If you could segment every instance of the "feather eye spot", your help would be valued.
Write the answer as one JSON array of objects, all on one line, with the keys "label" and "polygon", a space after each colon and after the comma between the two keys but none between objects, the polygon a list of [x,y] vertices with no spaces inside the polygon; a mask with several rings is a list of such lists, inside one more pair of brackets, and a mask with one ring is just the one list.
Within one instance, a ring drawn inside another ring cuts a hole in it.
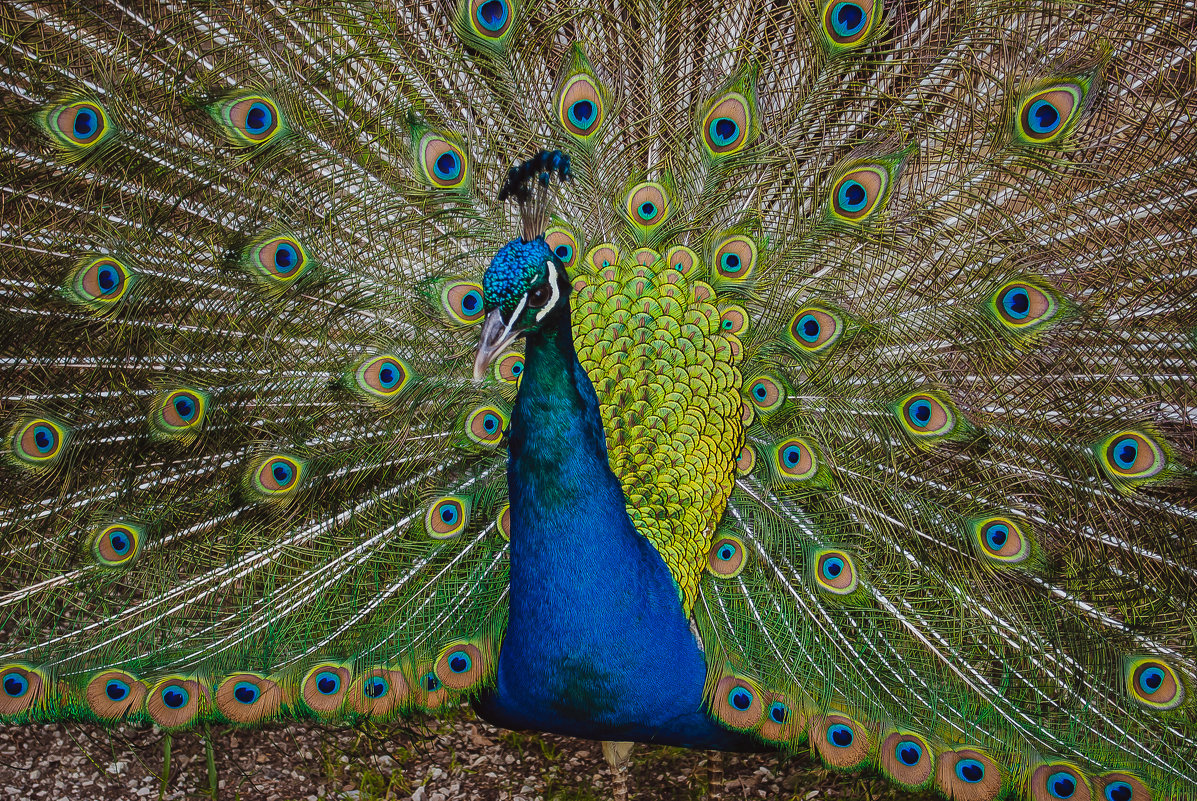
[{"label": "feather eye spot", "polygon": [[471,642],[459,641],[448,645],[443,648],[436,662],[434,670],[435,676],[443,686],[451,690],[469,690],[479,685],[486,677],[490,669],[490,663],[485,652],[477,645]]},{"label": "feather eye spot", "polygon": [[743,95],[733,92],[725,95],[716,101],[705,116],[702,125],[702,135],[704,143],[709,153],[714,156],[725,156],[742,150],[748,142],[751,119],[749,103]]},{"label": "feather eye spot", "polygon": [[922,745],[912,740],[902,740],[896,745],[894,754],[898,762],[908,767],[913,767],[918,765],[922,761],[924,751]]},{"label": "feather eye spot", "polygon": [[1133,700],[1145,707],[1157,711],[1167,711],[1179,707],[1185,700],[1185,686],[1173,668],[1161,660],[1153,658],[1140,658],[1132,661],[1126,673],[1128,689]]},{"label": "feather eye spot", "polygon": [[334,672],[324,671],[317,674],[313,683],[314,688],[322,695],[329,696],[336,694],[340,690],[341,682],[341,678]]},{"label": "feather eye spot", "polygon": [[1127,430],[1118,433],[1106,439],[1104,447],[1099,450],[1102,466],[1112,479],[1139,481],[1156,477],[1164,470],[1167,460],[1161,446],[1145,435],[1135,431]]},{"label": "feather eye spot", "polygon": [[586,139],[598,131],[603,120],[604,110],[603,101],[598,85],[590,75],[580,74],[569,79],[563,86],[559,94],[558,109],[559,120],[567,132],[578,138]]},{"label": "feather eye spot", "polygon": [[115,702],[119,702],[124,700],[131,694],[131,688],[128,682],[113,677],[104,683],[104,693],[108,700]]},{"label": "feather eye spot", "polygon": [[567,271],[574,267],[578,258],[578,243],[576,237],[572,233],[561,227],[556,227],[546,230],[545,237],[546,243]]},{"label": "feather eye spot", "polygon": [[678,273],[684,276],[690,273],[693,269],[698,260],[694,252],[685,246],[673,246],[666,253],[666,261],[669,266]]},{"label": "feather eye spot", "polygon": [[1115,772],[1104,775],[1098,779],[1101,798],[1105,801],[1150,801],[1151,793],[1143,783],[1133,775]]},{"label": "feather eye spot", "polygon": [[138,553],[140,543],[141,533],[138,527],[123,523],[116,523],[104,527],[96,534],[92,546],[93,553],[100,564],[111,567],[117,567],[129,564]]},{"label": "feather eye spot", "polygon": [[717,249],[714,255],[715,270],[718,276],[725,279],[739,281],[748,279],[753,272],[756,265],[757,255],[757,245],[749,236],[737,235],[724,240]]},{"label": "feather eye spot", "polygon": [[265,461],[258,474],[260,485],[268,492],[285,492],[289,490],[297,483],[301,470],[300,465],[293,459],[283,456],[275,456]]},{"label": "feather eye spot", "polygon": [[826,739],[829,744],[837,748],[849,748],[853,744],[855,737],[852,728],[843,724],[835,724],[827,728],[826,733]]},{"label": "feather eye spot", "polygon": [[838,341],[843,331],[843,326],[838,316],[827,309],[815,306],[808,306],[798,310],[790,322],[788,329],[791,342],[798,348],[800,353],[815,354],[825,351]]},{"label": "feather eye spot", "polygon": [[70,287],[72,298],[81,304],[99,311],[109,308],[125,297],[132,282],[129,270],[119,261],[110,257],[102,257],[85,263],[75,271]]},{"label": "feather eye spot", "polygon": [[356,386],[370,397],[382,400],[388,400],[397,396],[407,387],[411,377],[411,372],[406,363],[391,354],[384,354],[368,359],[357,367],[354,374]]},{"label": "feather eye spot", "polygon": [[720,331],[725,334],[737,336],[746,330],[748,323],[748,316],[746,311],[742,307],[736,306],[731,306],[723,309],[720,318]]},{"label": "feather eye spot", "polygon": [[237,139],[242,140],[244,144],[261,145],[273,139],[279,131],[282,118],[277,105],[268,98],[261,96],[248,96],[229,105],[225,113],[227,122],[232,126],[231,134]]},{"label": "feather eye spot", "polygon": [[472,0],[472,20],[478,33],[485,37],[494,39],[499,38],[508,30],[511,22],[511,12],[507,0]]},{"label": "feather eye spot", "polygon": [[[454,189],[462,186],[466,180],[469,170],[466,155],[462,148],[441,135],[430,133],[422,138],[419,148],[420,160],[426,180],[435,188],[446,189]],[[500,0],[491,0],[491,2],[500,2]]]},{"label": "feather eye spot", "polygon": [[304,246],[295,238],[283,234],[269,239],[253,247],[250,255],[249,266],[257,275],[275,285],[280,286],[290,285],[310,268],[310,258]]},{"label": "feather eye spot", "polygon": [[649,182],[638,185],[632,189],[627,198],[626,205],[626,212],[633,225],[643,229],[649,229],[657,227],[665,220],[669,213],[669,204],[663,187],[659,184]]},{"label": "feather eye spot", "polygon": [[960,780],[970,784],[975,784],[981,782],[985,777],[985,766],[981,761],[974,759],[962,759],[957,761],[955,768],[955,774]]},{"label": "feather eye spot", "polygon": [[85,690],[85,694],[89,708],[99,718],[109,720],[122,718],[141,706],[147,692],[147,687],[130,674],[116,670],[107,670],[93,677],[89,682]]},{"label": "feather eye spot", "polygon": [[485,312],[483,300],[483,289],[478,283],[466,281],[448,282],[442,289],[441,294],[442,305],[451,322],[460,325],[472,325],[483,319]]},{"label": "feather eye spot", "polygon": [[1047,788],[1052,797],[1059,799],[1068,799],[1072,798],[1076,791],[1077,787],[1075,777],[1065,772],[1057,772],[1048,777],[1047,782]]},{"label": "feather eye spot", "polygon": [[1019,133],[1024,142],[1034,145],[1050,144],[1063,138],[1080,109],[1084,92],[1080,86],[1072,84],[1060,84],[1035,93],[1023,100],[1020,107],[1017,123]]},{"label": "feather eye spot", "polygon": [[1031,552],[1031,540],[1014,521],[1004,517],[990,517],[975,521],[973,525],[974,540],[982,556],[999,563],[1017,564],[1027,560]]},{"label": "feather eye spot", "polygon": [[755,466],[756,460],[756,454],[754,450],[751,446],[745,445],[741,450],[736,460],[736,469],[739,475],[746,475],[750,474]]},{"label": "feather eye spot", "polygon": [[151,416],[152,428],[159,434],[185,441],[192,437],[202,424],[205,416],[208,398],[206,394],[193,389],[181,388],[166,392],[158,398]]},{"label": "feather eye spot", "polygon": [[759,411],[767,413],[777,409],[784,403],[785,395],[780,383],[771,377],[767,376],[760,376],[749,382],[748,400]]},{"label": "feather eye spot", "polygon": [[512,352],[505,355],[496,361],[495,375],[499,380],[509,384],[516,384],[522,375],[524,368],[524,359],[521,354]]},{"label": "feather eye spot", "polygon": [[856,168],[841,177],[833,187],[831,195],[831,210],[834,218],[853,223],[862,222],[879,211],[882,201],[888,193],[889,173],[883,165],[865,165]]},{"label": "feather eye spot", "polygon": [[67,430],[47,418],[35,418],[18,424],[14,428],[10,441],[13,455],[27,466],[38,467],[53,463],[60,457],[67,438]]},{"label": "feather eye spot", "polygon": [[0,667],[0,716],[13,716],[21,714],[31,708],[41,695],[44,684],[43,676],[36,670],[20,664],[12,663]]},{"label": "feather eye spot", "polygon": [[814,577],[817,587],[834,595],[845,596],[854,592],[858,585],[858,579],[853,560],[846,552],[837,550],[827,550],[816,553],[814,563]]},{"label": "feather eye spot", "polygon": [[732,728],[743,731],[756,727],[763,715],[762,693],[748,681],[732,675],[727,675],[720,679],[715,688],[711,703],[713,712],[725,724]]},{"label": "feather eye spot", "polygon": [[201,700],[207,696],[198,682],[193,679],[178,677],[167,677],[158,683],[147,695],[145,706],[152,719],[164,728],[173,729],[185,726],[193,722],[200,712]]},{"label": "feather eye spot", "polygon": [[813,451],[807,442],[800,438],[790,438],[778,444],[774,450],[774,462],[779,474],[783,479],[800,481],[812,478],[817,474],[818,464]]},{"label": "feather eye spot", "polygon": [[428,535],[434,539],[448,539],[456,536],[464,530],[469,521],[469,504],[464,498],[453,496],[445,496],[433,502],[429,507],[425,516],[425,524]]},{"label": "feather eye spot", "polygon": [[908,434],[915,438],[943,437],[951,434],[955,427],[955,414],[951,408],[931,394],[915,392],[903,399],[900,404],[900,421]]},{"label": "feather eye spot", "polygon": [[1032,329],[1046,323],[1054,317],[1058,307],[1058,303],[1052,294],[1030,283],[1023,281],[1012,281],[1001,287],[991,299],[991,304],[1003,326],[1015,331]]},{"label": "feather eye spot", "polygon": [[10,698],[17,699],[22,698],[28,691],[30,685],[28,679],[22,674],[15,672],[10,672],[3,675],[2,683],[5,694]]},{"label": "feather eye spot", "polygon": [[864,41],[873,27],[873,18],[876,10],[872,2],[833,1],[825,7],[822,19],[823,30],[833,51],[842,51],[855,47]]},{"label": "feather eye spot", "polygon": [[467,415],[465,423],[465,430],[468,437],[473,443],[486,447],[493,447],[501,443],[507,424],[507,418],[499,409],[493,406],[483,406],[475,409]]},{"label": "feather eye spot", "polygon": [[713,542],[708,552],[707,563],[707,568],[710,573],[718,578],[727,579],[733,578],[741,573],[746,563],[746,551],[743,542],[737,537],[726,535],[718,538]]},{"label": "feather eye spot", "polygon": [[67,151],[82,153],[94,148],[108,139],[112,129],[107,113],[101,106],[91,101],[79,100],[53,107],[40,118],[42,127],[51,137],[57,146]]}]

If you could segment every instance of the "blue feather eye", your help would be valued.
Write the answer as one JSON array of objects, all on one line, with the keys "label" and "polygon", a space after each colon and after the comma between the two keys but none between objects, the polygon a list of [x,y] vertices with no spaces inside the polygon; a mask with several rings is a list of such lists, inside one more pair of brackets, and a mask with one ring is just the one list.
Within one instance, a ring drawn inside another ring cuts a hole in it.
[{"label": "blue feather eye", "polygon": [[818,464],[813,451],[805,440],[798,438],[791,438],[778,444],[774,449],[774,464],[781,478],[788,480],[801,481],[813,478],[818,470]]},{"label": "blue feather eye", "polygon": [[733,675],[726,675],[717,682],[710,702],[712,711],[718,719],[731,728],[742,731],[755,728],[763,716],[762,692],[749,680]]},{"label": "blue feather eye", "polygon": [[837,550],[818,551],[814,556],[814,579],[819,588],[834,595],[845,596],[854,592],[858,585],[858,579],[853,560],[846,552]]},{"label": "blue feather eye", "polygon": [[113,257],[101,257],[84,262],[74,270],[65,291],[69,299],[96,312],[104,313],[112,309],[126,296],[134,281],[134,276],[123,263]]},{"label": "blue feather eye", "polygon": [[478,445],[485,447],[493,447],[498,445],[502,440],[508,421],[503,412],[496,407],[487,405],[477,408],[467,414],[464,423],[464,429],[469,440]]},{"label": "blue feather eye", "polygon": [[1132,489],[1139,484],[1159,477],[1164,473],[1168,460],[1163,446],[1145,433],[1133,430],[1124,430],[1108,437],[1096,444],[1093,449],[1101,468],[1114,483],[1122,487]]},{"label": "blue feather eye", "polygon": [[235,144],[246,146],[259,146],[281,139],[284,132],[283,117],[274,101],[262,95],[249,94],[231,97],[209,108],[209,113],[220,126],[226,137]]},{"label": "blue feather eye", "polygon": [[138,553],[141,536],[141,529],[129,524],[119,523],[106,526],[97,533],[92,542],[92,551],[100,564],[116,567],[128,564]]},{"label": "blue feather eye", "polygon": [[789,343],[799,355],[811,355],[825,352],[840,339],[844,329],[843,324],[838,314],[820,306],[810,305],[799,309],[791,319],[787,330]]},{"label": "blue feather eye", "polygon": [[833,219],[854,223],[862,222],[880,211],[884,199],[889,196],[890,172],[884,164],[862,164],[840,177],[832,187],[830,210]]},{"label": "blue feather eye", "polygon": [[369,698],[374,699],[378,699],[386,695],[389,689],[389,686],[385,679],[380,676],[374,676],[363,682],[362,691]]},{"label": "blue feather eye", "polygon": [[926,392],[914,392],[902,399],[894,408],[898,413],[898,418],[904,430],[915,442],[926,441],[933,441],[952,434],[957,424],[957,417],[953,408],[940,398]]},{"label": "blue feather eye", "polygon": [[461,533],[469,522],[470,506],[468,499],[460,496],[444,496],[434,501],[429,507],[425,515],[425,527],[427,535],[434,539],[449,539]]},{"label": "blue feather eye", "polygon": [[785,394],[779,381],[769,376],[758,376],[748,383],[748,399],[757,410],[764,413],[772,412],[779,408],[785,400]]},{"label": "blue feather eye", "polygon": [[828,47],[835,53],[844,52],[858,46],[864,42],[874,27],[873,22],[878,10],[873,2],[869,0],[846,1],[840,0],[832,0],[825,6],[822,16],[822,28]]},{"label": "blue feather eye", "polygon": [[451,690],[467,690],[478,686],[490,673],[492,661],[488,652],[474,642],[458,641],[449,644],[442,649],[434,668],[435,675],[444,686]]},{"label": "blue feather eye", "polygon": [[294,457],[283,454],[273,454],[260,459],[251,467],[249,475],[251,488],[257,493],[269,499],[281,499],[293,494],[301,486],[305,463]]},{"label": "blue feather eye", "polygon": [[5,673],[2,679],[2,683],[5,694],[10,698],[20,698],[24,696],[29,688],[29,683],[25,676],[15,672]]},{"label": "blue feather eye", "polygon": [[332,695],[338,692],[341,686],[341,678],[334,672],[324,671],[317,674],[314,685],[317,691],[323,695]]},{"label": "blue feather eye", "polygon": [[196,681],[180,677],[168,677],[159,682],[146,699],[146,710],[155,722],[165,728],[172,729],[184,726],[194,721],[200,710],[200,698],[204,695],[204,691]]},{"label": "blue feather eye", "polygon": [[1047,778],[1047,787],[1048,791],[1053,798],[1062,799],[1071,799],[1076,792],[1077,786],[1075,777],[1068,773],[1063,771],[1054,773]]},{"label": "blue feather eye", "polygon": [[567,229],[560,227],[552,227],[545,232],[545,242],[568,271],[576,265],[579,254],[579,248],[577,238]]},{"label": "blue feather eye", "polygon": [[989,517],[969,521],[976,547],[983,556],[997,563],[1004,564],[1017,564],[1026,561],[1031,553],[1031,540],[1013,520],[1003,517]]},{"label": "blue feather eye", "polygon": [[472,325],[482,320],[485,314],[483,295],[483,287],[475,282],[465,281],[451,281],[444,284],[441,289],[440,294],[443,309],[448,315],[451,322],[460,325]]},{"label": "blue feather eye", "polygon": [[461,146],[442,135],[431,132],[422,137],[417,148],[418,165],[426,181],[434,187],[442,189],[455,189],[463,187],[468,176],[469,166],[465,152]]},{"label": "blue feather eye", "polygon": [[1078,84],[1062,83],[1034,93],[1024,99],[1020,105],[1016,126],[1017,137],[1026,144],[1035,145],[1051,144],[1060,140],[1073,128],[1079,116],[1086,88]]},{"label": "blue feather eye", "polygon": [[190,695],[187,689],[180,684],[169,684],[160,690],[162,702],[168,709],[175,710],[181,709],[187,705],[190,699]]},{"label": "blue feather eye", "polygon": [[604,105],[598,83],[590,74],[582,73],[574,76],[566,81],[559,92],[558,109],[559,120],[566,131],[574,136],[584,140],[599,130],[604,117]]},{"label": "blue feather eye", "polygon": [[1131,784],[1125,781],[1115,780],[1108,783],[1103,790],[1103,795],[1106,801],[1132,801],[1135,797],[1134,789]]},{"label": "blue feather eye", "polygon": [[1132,698],[1142,706],[1158,711],[1166,711],[1177,708],[1185,702],[1186,688],[1174,670],[1166,663],[1158,659],[1149,657],[1131,660],[1126,670],[1126,684]]},{"label": "blue feather eye", "polygon": [[187,442],[194,438],[204,419],[208,400],[207,394],[190,388],[182,388],[166,392],[157,398],[150,416],[151,426],[157,436],[164,438],[172,438],[179,441]]},{"label": "blue feather eye", "polygon": [[14,428],[10,437],[11,453],[28,467],[42,467],[55,463],[61,455],[69,433],[65,428],[46,418],[33,418],[18,423]]},{"label": "blue feather eye", "polygon": [[93,677],[88,683],[85,693],[87,705],[97,717],[106,720],[116,720],[124,717],[134,710],[139,708],[146,695],[146,686],[124,671],[108,670]]},{"label": "blue feather eye", "polygon": [[743,543],[739,538],[729,535],[723,535],[714,540],[708,552],[707,561],[707,570],[717,577],[727,579],[737,576],[743,569],[746,563],[746,551]]},{"label": "blue feather eye", "polygon": [[923,757],[923,748],[920,744],[910,740],[903,740],[896,745],[895,750],[895,758],[904,765],[912,767],[919,764]]},{"label": "blue feather eye", "polygon": [[779,702],[773,702],[770,706],[768,714],[769,718],[776,724],[783,725],[789,720],[790,714],[789,708],[783,703]]},{"label": "blue feather eye", "polygon": [[393,400],[409,386],[412,375],[406,363],[394,355],[384,354],[369,359],[360,364],[354,371],[354,386],[363,393],[366,399],[381,402]]},{"label": "blue feather eye", "polygon": [[109,140],[114,131],[106,111],[98,104],[90,101],[78,100],[73,102],[51,107],[38,117],[38,124],[51,138],[57,147],[76,158],[86,153],[97,150],[101,144]]},{"label": "blue feather eye", "polygon": [[1012,281],[1001,287],[990,299],[991,312],[1006,329],[1013,331],[1030,331],[1042,326],[1054,318],[1058,309],[1058,302],[1050,291],[1025,281]]},{"label": "blue feather eye", "polygon": [[629,221],[640,231],[646,232],[659,226],[669,214],[669,204],[664,187],[659,183],[645,182],[633,188],[626,198],[625,209]]},{"label": "blue feather eye", "polygon": [[714,260],[715,270],[718,277],[731,280],[740,281],[748,279],[752,274],[756,265],[758,251],[755,241],[749,237],[741,235],[735,235],[726,239],[719,245],[714,254]]},{"label": "blue feather eye", "polygon": [[473,16],[484,35],[494,38],[500,36],[506,29],[509,23],[510,11],[506,0],[482,0],[474,3]]},{"label": "blue feather eye", "polygon": [[260,696],[260,690],[255,684],[248,682],[242,681],[236,683],[232,693],[235,700],[240,703],[248,705],[254,703]]},{"label": "blue feather eye", "polygon": [[250,270],[266,285],[278,290],[286,289],[311,268],[311,259],[303,245],[296,239],[288,235],[278,235],[257,243],[251,247],[243,259]]},{"label": "blue feather eye", "polygon": [[985,767],[983,763],[978,760],[972,759],[962,759],[957,761],[955,768],[955,773],[958,778],[966,783],[973,784],[980,782],[985,776]]},{"label": "blue feather eye", "polygon": [[855,738],[852,728],[846,725],[840,724],[835,724],[827,728],[826,733],[826,741],[831,745],[838,748],[849,748],[853,743]]},{"label": "blue feather eye", "polygon": [[698,262],[698,258],[694,252],[685,246],[673,246],[667,250],[665,257],[666,263],[674,270],[684,276],[690,273]]},{"label": "blue feather eye", "polygon": [[742,150],[748,144],[752,115],[751,106],[746,96],[737,92],[729,92],[713,102],[701,124],[701,134],[708,153],[715,157],[722,157]]}]

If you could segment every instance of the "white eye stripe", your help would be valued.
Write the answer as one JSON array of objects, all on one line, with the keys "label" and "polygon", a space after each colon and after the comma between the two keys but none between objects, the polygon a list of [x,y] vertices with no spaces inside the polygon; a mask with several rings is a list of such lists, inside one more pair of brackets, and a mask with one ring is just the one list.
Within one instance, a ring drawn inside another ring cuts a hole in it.
[{"label": "white eye stripe", "polygon": [[557,279],[557,271],[553,261],[549,259],[546,263],[548,271],[549,284],[552,293],[548,302],[536,315],[535,320],[538,322],[554,307],[559,298],[560,293],[558,288]]}]

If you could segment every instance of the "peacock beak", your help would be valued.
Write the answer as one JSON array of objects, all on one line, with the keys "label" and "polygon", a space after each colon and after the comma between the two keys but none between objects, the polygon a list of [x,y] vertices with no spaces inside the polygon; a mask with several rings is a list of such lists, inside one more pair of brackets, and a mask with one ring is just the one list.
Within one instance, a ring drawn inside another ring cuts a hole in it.
[{"label": "peacock beak", "polygon": [[503,319],[501,309],[497,308],[488,313],[483,325],[473,371],[475,380],[480,380],[485,374],[489,366],[506,347],[511,342],[521,333],[517,330],[512,330],[514,321],[519,317],[519,311],[523,309],[521,304],[509,321]]}]

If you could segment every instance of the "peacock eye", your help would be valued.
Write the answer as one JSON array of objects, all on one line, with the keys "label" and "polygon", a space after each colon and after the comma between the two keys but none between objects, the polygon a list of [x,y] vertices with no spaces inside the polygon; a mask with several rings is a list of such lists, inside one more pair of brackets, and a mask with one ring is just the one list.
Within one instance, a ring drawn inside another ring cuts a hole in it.
[{"label": "peacock eye", "polygon": [[547,303],[551,295],[550,287],[546,284],[542,284],[533,288],[528,295],[528,302],[531,307],[536,308],[541,308]]}]

